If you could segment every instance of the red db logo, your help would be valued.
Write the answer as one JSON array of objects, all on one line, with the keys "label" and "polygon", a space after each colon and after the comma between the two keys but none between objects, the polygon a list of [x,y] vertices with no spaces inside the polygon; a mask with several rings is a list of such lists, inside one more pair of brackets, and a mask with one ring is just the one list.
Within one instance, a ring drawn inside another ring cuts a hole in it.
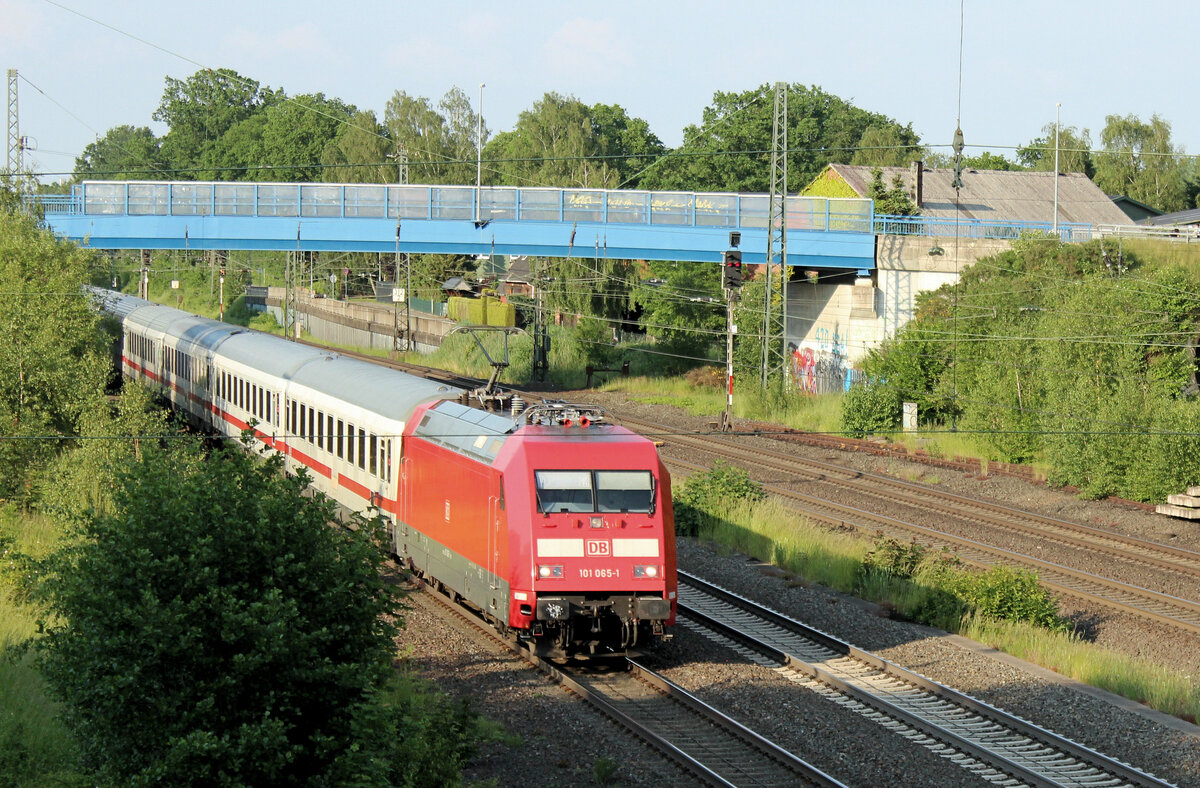
[{"label": "red db logo", "polygon": [[608,541],[602,540],[586,540],[586,555],[590,557],[608,557],[610,554],[610,545]]}]

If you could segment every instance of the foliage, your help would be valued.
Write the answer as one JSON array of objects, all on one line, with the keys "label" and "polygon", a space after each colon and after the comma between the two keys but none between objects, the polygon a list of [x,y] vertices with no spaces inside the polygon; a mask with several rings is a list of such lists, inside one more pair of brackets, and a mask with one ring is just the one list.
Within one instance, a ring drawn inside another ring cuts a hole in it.
[{"label": "foliage", "polygon": [[306,478],[284,476],[279,455],[260,461],[248,453],[229,448],[206,458],[186,451],[168,455],[149,451],[117,479],[114,515],[87,517],[78,543],[59,554],[46,590],[58,618],[50,622],[43,663],[47,680],[69,709],[69,720],[82,741],[87,762],[102,783],[273,784],[305,782],[383,784],[391,775],[383,754],[397,745],[384,734],[406,723],[391,716],[379,693],[388,678],[397,623],[383,617],[394,612],[397,600],[381,575],[375,523],[360,521],[352,531],[329,528],[334,504],[305,494]]},{"label": "foliage", "polygon": [[974,615],[995,620],[1025,622],[1054,631],[1069,631],[1070,625],[1058,615],[1058,601],[1042,586],[1036,573],[1028,570],[1017,570],[1000,565],[993,565],[981,574],[960,573],[949,582],[950,588],[967,604]]},{"label": "foliage", "polygon": [[[1083,173],[1091,177],[1095,174],[1095,167],[1091,152],[1092,143],[1089,132],[1086,128],[1080,132],[1076,127],[1060,125],[1057,130],[1057,155],[1059,171],[1063,173]],[[1016,153],[1017,159],[1025,168],[1035,171],[1048,172],[1053,171],[1056,158],[1056,124],[1048,123],[1042,129],[1043,136],[1035,139],[1017,149]]]},{"label": "foliage", "polygon": [[0,498],[30,499],[38,467],[61,448],[51,437],[77,435],[82,417],[102,394],[111,363],[96,331],[97,319],[81,292],[90,254],[56,240],[52,233],[36,228],[26,217],[0,211],[0,288],[5,294],[6,307],[0,321],[5,341],[0,344],[0,437],[8,439],[0,441]]},{"label": "foliage", "polygon": [[[768,156],[773,144],[774,90],[767,84],[739,93],[717,92],[703,112],[702,124],[685,127],[682,147],[647,172],[642,183],[647,188],[708,191],[769,192]],[[788,157],[788,193],[795,193],[817,176],[831,160],[849,160],[865,142],[871,146],[884,139],[898,151],[911,151],[920,141],[910,125],[903,126],[883,115],[858,108],[851,103],[814,86],[792,84],[787,87]]]},{"label": "foliage", "polygon": [[359,111],[347,122],[339,125],[334,138],[327,143],[321,153],[321,164],[327,168],[323,180],[336,180],[349,183],[386,183],[399,180],[398,167],[386,162],[394,147],[387,135],[387,129],[378,122],[374,111]]},{"label": "foliage", "polygon": [[665,150],[661,141],[650,132],[648,123],[640,118],[630,118],[621,106],[599,104],[589,107],[575,98],[550,92],[520,114],[514,130],[497,135],[487,146],[485,153],[491,168],[499,174],[495,181],[504,185],[529,186],[551,186],[616,189],[638,178],[638,173]]},{"label": "foliage", "polygon": [[729,504],[740,501],[760,501],[766,497],[766,493],[758,483],[752,481],[745,470],[718,460],[708,471],[692,475],[684,483],[673,490],[673,497],[676,528],[680,534],[694,535],[707,523],[723,515]]},{"label": "foliage", "polygon": [[862,568],[864,572],[880,572],[902,578],[912,578],[927,554],[927,548],[915,542],[903,543],[898,540],[880,534],[876,539],[872,549],[863,557]]},{"label": "foliage", "polygon": [[[174,178],[205,180],[216,179],[235,179],[240,173],[218,169],[218,162],[223,159],[225,167],[231,164],[225,152],[228,145],[223,136],[267,107],[283,100],[282,91],[276,92],[229,69],[202,69],[184,81],[168,77],[162,98],[152,118],[168,125],[168,131],[161,143],[160,152],[163,161],[170,165]],[[262,160],[242,162],[247,165],[266,163]]]},{"label": "foliage", "polygon": [[849,393],[843,401],[843,428],[856,435],[878,428],[896,400],[917,401],[923,423],[953,423],[980,436],[994,459],[1045,462],[1051,482],[1076,486],[1088,498],[1115,494],[1140,500],[1155,500],[1200,481],[1199,459],[1188,445],[1188,425],[1200,424],[1195,362],[1190,345],[1200,326],[1200,308],[1189,295],[1200,285],[1193,267],[1148,261],[1107,241],[1065,245],[1043,235],[1015,241],[1011,250],[979,261],[963,272],[960,283],[920,297],[917,316],[894,339],[868,355],[862,366],[869,384]]},{"label": "foliage", "polygon": [[1136,115],[1106,115],[1106,125],[1100,137],[1105,151],[1095,156],[1095,181],[1107,194],[1122,194],[1167,212],[1182,210],[1191,206],[1191,194],[1179,147],[1171,141],[1171,124],[1156,114],[1147,122],[1141,121]]},{"label": "foliage", "polygon": [[[476,182],[476,157],[479,143],[487,141],[488,131],[464,91],[456,86],[446,92],[435,108],[428,98],[408,95],[405,91],[396,91],[386,105],[384,124],[398,153],[403,152],[409,160],[410,183],[467,184]],[[489,171],[484,178],[484,182],[494,182],[494,175]]]},{"label": "foliage", "polygon": [[163,171],[160,153],[160,142],[148,127],[136,127],[124,125],[112,128],[101,138],[85,147],[83,153],[75,160],[74,175],[77,180],[92,179],[136,180],[165,179],[170,175]]},{"label": "foliage", "polygon": [[964,166],[969,169],[1003,171],[1010,171],[1022,169],[1019,165],[1006,158],[1005,156],[985,151],[977,155],[964,157]]},{"label": "foliage", "polygon": [[[910,128],[901,127],[893,122],[886,125],[872,125],[863,132],[855,151],[849,162],[854,165],[866,165],[874,167],[906,167],[915,161],[922,160],[926,153],[925,149],[915,144],[915,137]],[[843,155],[837,158],[844,161],[846,157]]]},{"label": "foliage", "polygon": [[[615,322],[625,319],[631,306],[631,288],[637,274],[633,261],[597,255],[587,257],[577,256],[538,259],[531,262],[531,270],[541,291],[543,308],[556,315],[560,322],[576,323],[579,318],[592,317]],[[592,248],[582,247],[583,254],[592,253]]]},{"label": "foliage", "polygon": [[716,265],[659,261],[651,261],[646,264],[646,275],[633,292],[633,301],[640,310],[640,325],[655,341],[657,351],[696,358],[709,358],[724,343],[725,317],[721,286],[721,266]]},{"label": "foliage", "polygon": [[861,438],[867,435],[892,431],[900,426],[901,412],[901,400],[896,387],[878,383],[868,383],[854,386],[842,398],[842,429],[852,437]]},{"label": "foliage", "polygon": [[911,200],[899,174],[895,174],[890,188],[885,187],[881,170],[877,168],[872,170],[872,181],[869,188],[868,196],[874,201],[876,214],[899,216],[914,216],[920,214],[920,208]]}]

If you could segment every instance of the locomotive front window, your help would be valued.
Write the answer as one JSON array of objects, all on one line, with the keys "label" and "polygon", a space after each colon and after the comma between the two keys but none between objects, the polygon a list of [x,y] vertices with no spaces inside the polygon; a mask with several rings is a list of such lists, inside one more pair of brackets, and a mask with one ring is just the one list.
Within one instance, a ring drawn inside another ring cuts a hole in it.
[{"label": "locomotive front window", "polygon": [[538,511],[542,513],[561,512],[595,512],[591,473],[587,471],[535,471]]},{"label": "locomotive front window", "polygon": [[597,512],[638,512],[647,513],[652,511],[654,499],[653,477],[649,471],[596,471]]}]

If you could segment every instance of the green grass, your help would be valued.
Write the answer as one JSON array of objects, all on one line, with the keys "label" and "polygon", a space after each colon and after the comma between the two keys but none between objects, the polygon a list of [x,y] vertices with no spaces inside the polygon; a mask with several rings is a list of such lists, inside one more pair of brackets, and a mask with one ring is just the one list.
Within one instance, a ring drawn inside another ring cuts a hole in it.
[{"label": "green grass", "polygon": [[700,539],[716,543],[722,548],[750,555],[779,567],[794,576],[788,581],[797,584],[818,584],[877,603],[905,617],[919,609],[932,614],[937,625],[1066,676],[1194,722],[1200,714],[1200,678],[1095,646],[1070,633],[1056,632],[1026,624],[977,618],[959,619],[960,611],[953,605],[946,605],[945,593],[934,587],[930,576],[919,571],[913,579],[862,571],[864,558],[874,545],[858,535],[818,527],[792,512],[780,500],[771,498],[758,502],[734,501],[722,509],[723,517],[700,530]]},{"label": "green grass", "polygon": [[1075,635],[1063,633],[1050,633],[1025,624],[984,620],[970,620],[964,623],[962,634],[974,640],[1091,685],[1136,701],[1169,714],[1194,722],[1200,717],[1200,689],[1197,678],[1083,642]]},{"label": "green grass", "polygon": [[49,517],[25,513],[9,505],[0,510],[0,537],[8,547],[0,565],[0,786],[28,787],[85,784],[77,767],[77,746],[59,717],[60,707],[46,693],[31,646],[36,641],[40,611],[26,594],[25,564],[13,554],[43,558],[60,542],[61,525]]}]

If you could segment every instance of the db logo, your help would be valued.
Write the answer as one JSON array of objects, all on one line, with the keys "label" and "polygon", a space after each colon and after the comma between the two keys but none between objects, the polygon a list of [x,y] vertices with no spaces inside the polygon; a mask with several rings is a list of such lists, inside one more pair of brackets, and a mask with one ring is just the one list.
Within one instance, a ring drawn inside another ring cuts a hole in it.
[{"label": "db logo", "polygon": [[610,555],[610,543],[605,540],[586,540],[586,555],[590,557],[606,557]]}]

